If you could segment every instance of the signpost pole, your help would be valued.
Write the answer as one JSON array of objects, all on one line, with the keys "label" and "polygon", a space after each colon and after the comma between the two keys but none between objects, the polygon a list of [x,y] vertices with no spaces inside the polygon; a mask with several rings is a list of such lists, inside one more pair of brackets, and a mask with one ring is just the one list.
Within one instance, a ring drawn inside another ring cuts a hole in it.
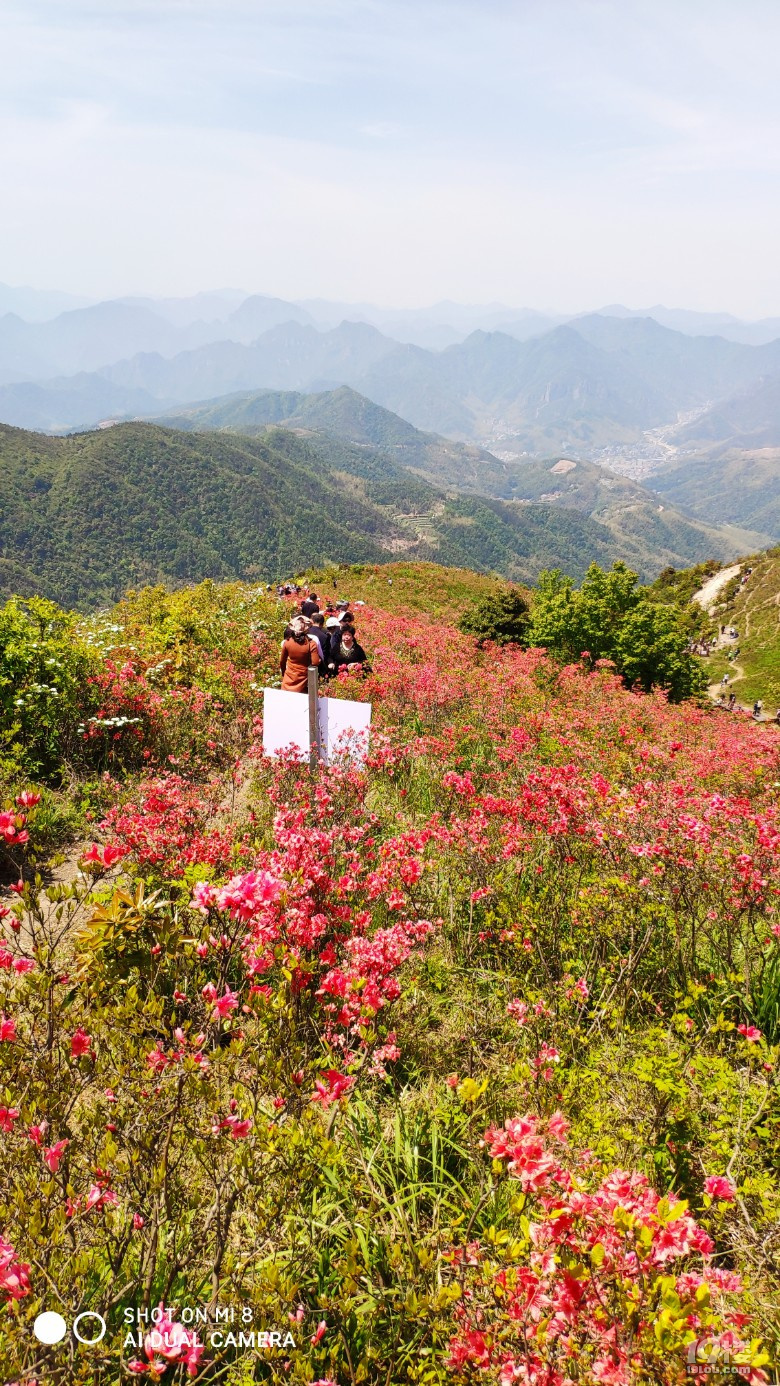
[{"label": "signpost pole", "polygon": [[310,753],[309,764],[311,772],[315,772],[322,757],[318,709],[318,671],[316,667],[309,667],[307,674],[309,709],[309,735]]}]

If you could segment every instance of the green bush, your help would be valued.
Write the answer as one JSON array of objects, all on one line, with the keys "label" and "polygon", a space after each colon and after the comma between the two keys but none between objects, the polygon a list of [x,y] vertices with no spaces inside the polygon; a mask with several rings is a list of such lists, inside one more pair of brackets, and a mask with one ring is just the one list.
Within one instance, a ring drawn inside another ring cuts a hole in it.
[{"label": "green bush", "polygon": [[490,641],[502,646],[512,643],[523,645],[527,643],[527,636],[531,621],[529,606],[522,594],[514,588],[486,594],[470,609],[465,612],[459,623],[459,629],[464,633],[475,637],[480,645]]},{"label": "green bush", "polygon": [[22,773],[55,783],[60,779],[63,759],[75,751],[77,728],[84,709],[84,689],[90,674],[96,666],[95,657],[78,635],[73,617],[42,597],[24,601],[13,597],[0,611],[0,752],[17,762]]}]

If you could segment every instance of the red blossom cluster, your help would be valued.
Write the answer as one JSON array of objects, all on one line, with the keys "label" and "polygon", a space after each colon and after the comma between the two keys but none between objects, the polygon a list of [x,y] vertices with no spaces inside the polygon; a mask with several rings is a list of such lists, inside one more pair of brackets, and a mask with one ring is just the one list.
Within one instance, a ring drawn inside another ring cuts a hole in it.
[{"label": "red blossom cluster", "polygon": [[230,859],[235,841],[231,825],[216,827],[211,821],[218,808],[220,790],[218,785],[204,786],[193,783],[175,772],[142,781],[137,795],[109,811],[99,828],[110,837],[107,850],[114,854],[132,854],[139,864],[161,868],[174,877],[183,875],[187,865],[198,861],[224,870]]},{"label": "red blossom cluster", "polygon": [[0,1236],[0,1295],[5,1296],[5,1301],[22,1299],[30,1292],[29,1265],[17,1260],[14,1247]]},{"label": "red blossom cluster", "polygon": [[155,1312],[153,1325],[145,1336],[143,1346],[144,1358],[134,1358],[129,1361],[127,1369],[133,1376],[149,1375],[153,1381],[159,1380],[170,1366],[186,1365],[186,1374],[191,1377],[197,1376],[202,1364],[201,1360],[205,1349],[195,1330],[186,1327],[171,1317],[171,1312],[161,1303]]},{"label": "red blossom cluster", "polygon": [[[741,1379],[756,1383],[769,1380],[760,1367],[750,1365],[750,1351],[738,1336],[746,1320],[728,1301],[743,1289],[738,1275],[712,1264],[713,1242],[687,1211],[686,1203],[660,1198],[643,1175],[613,1169],[593,1187],[588,1174],[589,1152],[567,1165],[567,1122],[558,1112],[545,1122],[533,1115],[514,1118],[485,1132],[487,1151],[522,1189],[528,1237],[523,1252],[503,1267],[490,1266],[486,1251],[476,1242],[454,1250],[450,1258],[462,1281],[464,1291],[457,1313],[461,1327],[450,1343],[449,1365],[455,1376],[471,1378],[475,1370],[506,1386],[518,1381],[533,1386],[566,1386],[573,1379],[602,1386],[631,1386],[636,1380],[685,1381],[685,1346],[704,1334],[741,1364]],[[728,1180],[708,1180],[710,1191],[724,1193]]]}]

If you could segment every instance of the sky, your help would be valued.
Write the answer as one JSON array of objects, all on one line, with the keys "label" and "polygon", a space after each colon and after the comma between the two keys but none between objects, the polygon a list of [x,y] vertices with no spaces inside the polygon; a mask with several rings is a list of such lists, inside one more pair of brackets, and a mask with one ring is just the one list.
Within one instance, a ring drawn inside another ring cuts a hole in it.
[{"label": "sky", "polygon": [[770,0],[430,0],[0,0],[3,67],[0,106],[0,281],[102,297],[133,293],[175,295],[229,286],[291,298],[319,297],[414,307],[446,299],[577,313],[615,302],[729,311],[748,318],[780,314],[780,86],[780,5]]}]

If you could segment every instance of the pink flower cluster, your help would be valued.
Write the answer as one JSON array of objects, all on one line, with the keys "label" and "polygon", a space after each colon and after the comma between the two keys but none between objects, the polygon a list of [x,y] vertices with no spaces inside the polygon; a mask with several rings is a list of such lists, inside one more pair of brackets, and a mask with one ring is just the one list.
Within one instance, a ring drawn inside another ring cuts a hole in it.
[{"label": "pink flower cluster", "polygon": [[138,1358],[130,1359],[127,1371],[136,1376],[150,1375],[155,1382],[172,1366],[185,1365],[187,1376],[195,1377],[200,1370],[204,1349],[195,1330],[188,1328],[171,1318],[170,1313],[161,1302],[156,1313],[156,1321],[144,1338],[144,1359]]},{"label": "pink flower cluster", "polygon": [[0,1236],[0,1294],[4,1295],[6,1301],[23,1299],[30,1291],[29,1265],[22,1263],[16,1259],[16,1253],[14,1247]]},{"label": "pink flower cluster", "polygon": [[[510,1268],[485,1267],[486,1251],[472,1243],[466,1260],[460,1247],[452,1252],[453,1267],[475,1266],[459,1308],[460,1330],[450,1343],[449,1367],[458,1379],[477,1371],[494,1372],[503,1386],[522,1380],[530,1386],[564,1386],[572,1380],[569,1363],[577,1381],[623,1386],[653,1377],[655,1345],[653,1325],[658,1308],[658,1276],[674,1289],[681,1305],[678,1316],[694,1330],[700,1325],[701,1303],[723,1304],[718,1326],[711,1331],[733,1334],[745,1317],[729,1310],[726,1298],[741,1291],[739,1276],[710,1264],[713,1242],[681,1203],[661,1199],[642,1174],[613,1170],[594,1188],[585,1188],[575,1162],[573,1173],[567,1160],[567,1123],[559,1113],[545,1122],[533,1115],[512,1118],[486,1132],[487,1151],[521,1187],[529,1230],[527,1257]],[[705,1191],[724,1200],[735,1195],[727,1179],[714,1175],[705,1182]],[[746,1367],[741,1379],[758,1383],[767,1379],[762,1370]]]}]

